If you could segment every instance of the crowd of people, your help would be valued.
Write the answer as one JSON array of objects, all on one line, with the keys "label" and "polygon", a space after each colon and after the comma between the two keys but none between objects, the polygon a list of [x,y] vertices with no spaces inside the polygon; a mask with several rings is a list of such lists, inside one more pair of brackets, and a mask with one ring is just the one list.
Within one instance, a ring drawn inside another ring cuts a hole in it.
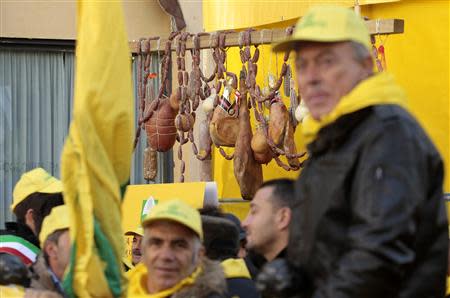
[{"label": "crowd of people", "polygon": [[[370,38],[364,23],[352,10],[336,7],[319,7],[312,9],[299,21],[291,38],[275,46],[274,51],[295,50],[299,90],[310,114],[304,121],[302,126],[308,150],[308,158],[298,180],[280,179],[268,181],[261,185],[251,202],[247,217],[241,223],[239,219],[216,208],[195,209],[180,200],[165,201],[154,206],[136,229],[124,234],[133,237],[130,259],[124,257],[123,265],[128,278],[127,297],[211,298],[216,297],[275,297],[328,298],[431,297],[440,298],[445,296],[448,256],[448,226],[443,197],[443,164],[439,153],[418,123],[407,111],[404,93],[388,73],[373,73]],[[63,199],[61,182],[40,168],[24,173],[14,190],[12,209],[17,218],[16,222],[6,224],[6,229],[1,232],[0,263],[0,281],[2,291],[19,291],[20,285],[30,297],[65,297],[63,280],[71,255],[68,212]]]}]

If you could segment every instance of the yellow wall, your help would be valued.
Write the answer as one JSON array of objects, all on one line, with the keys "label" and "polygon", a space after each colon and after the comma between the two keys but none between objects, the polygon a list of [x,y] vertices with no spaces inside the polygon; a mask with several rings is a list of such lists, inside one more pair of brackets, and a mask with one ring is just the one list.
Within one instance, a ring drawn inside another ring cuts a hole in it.
[{"label": "yellow wall", "polygon": [[220,202],[220,207],[222,211],[228,213],[232,213],[239,218],[242,222],[246,218],[250,205],[249,207],[249,202],[240,200],[238,201],[231,201],[223,200],[221,201]]},{"label": "yellow wall", "polygon": [[426,0],[416,1],[410,0],[397,3],[374,5],[362,12],[371,18],[400,18],[405,20],[405,34],[389,37],[386,42],[386,51],[388,68],[396,77],[398,81],[405,89],[408,95],[410,109],[425,129],[436,145],[445,161],[446,169],[445,191],[450,193],[450,131],[449,76],[449,1],[438,1]]},{"label": "yellow wall", "polygon": [[[409,107],[435,143],[445,160],[446,164],[446,173],[450,172],[450,148],[449,139],[450,135],[449,78],[449,1],[413,0],[405,0],[390,3],[362,6],[362,14],[371,18],[400,18],[405,20],[405,33],[400,35],[393,35],[388,37],[385,44],[388,69],[396,76],[398,81],[405,89],[409,97]],[[203,4],[204,26],[206,31],[213,31],[222,29],[239,28],[250,26],[263,28],[284,27],[295,23],[296,19],[286,19],[303,15],[310,2],[319,3],[319,1],[302,1],[302,5],[295,2],[276,2],[276,5],[254,0],[224,2],[219,0],[213,1],[204,0]],[[214,158],[214,179],[218,182],[219,192],[219,197],[228,198],[240,198],[239,188],[233,174],[233,163],[225,160],[215,151]],[[261,84],[268,72],[275,72],[276,56],[270,53],[270,46],[260,47],[262,51],[260,59],[257,80]],[[272,162],[263,168],[264,180],[279,177],[297,177],[298,173],[283,171]],[[228,49],[228,68],[238,74],[240,67],[240,62],[237,48]],[[299,149],[303,148],[298,129],[295,137]],[[445,183],[445,191],[450,193],[450,180],[448,174]],[[267,24],[267,21],[274,21],[285,20],[281,23]],[[282,57],[278,56],[278,67],[282,62]],[[343,5],[352,5],[344,2],[350,1],[338,1]],[[261,5],[265,5],[265,9],[261,9]]]},{"label": "yellow wall", "polygon": [[[206,31],[243,28],[261,26],[300,17],[312,4],[324,3],[340,5],[349,7],[354,6],[355,0],[327,0],[329,1],[313,0],[271,1],[250,0],[203,0],[203,20]],[[361,6],[368,4],[378,3],[395,2],[400,0],[359,0]]]}]

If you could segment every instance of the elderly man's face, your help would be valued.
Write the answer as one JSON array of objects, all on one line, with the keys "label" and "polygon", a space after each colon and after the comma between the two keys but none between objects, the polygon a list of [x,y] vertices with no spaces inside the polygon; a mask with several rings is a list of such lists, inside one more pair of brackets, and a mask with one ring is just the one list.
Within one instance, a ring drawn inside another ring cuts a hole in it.
[{"label": "elderly man's face", "polygon": [[328,43],[311,43],[303,44],[297,55],[296,62],[297,77],[300,93],[313,118],[318,120],[325,115],[331,112],[343,96],[347,94],[361,81],[368,77],[372,72],[372,64],[370,56],[362,62],[355,59],[355,52],[350,42]]},{"label": "elderly man's face", "polygon": [[144,229],[143,257],[143,261],[148,270],[147,290],[151,293],[156,293],[174,286],[193,272],[198,265],[201,257],[204,253],[203,247],[194,232],[182,225],[171,221],[159,221],[153,223]]}]

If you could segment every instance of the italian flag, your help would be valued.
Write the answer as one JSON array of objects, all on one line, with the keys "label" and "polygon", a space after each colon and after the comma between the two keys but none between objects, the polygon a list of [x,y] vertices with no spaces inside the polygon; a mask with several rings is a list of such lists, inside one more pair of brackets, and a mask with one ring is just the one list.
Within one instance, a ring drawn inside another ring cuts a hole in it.
[{"label": "italian flag", "polygon": [[33,244],[22,238],[17,236],[11,235],[0,235],[0,253],[6,253],[14,255],[18,257],[27,265],[29,265],[35,262],[36,258],[40,251],[40,249]]}]

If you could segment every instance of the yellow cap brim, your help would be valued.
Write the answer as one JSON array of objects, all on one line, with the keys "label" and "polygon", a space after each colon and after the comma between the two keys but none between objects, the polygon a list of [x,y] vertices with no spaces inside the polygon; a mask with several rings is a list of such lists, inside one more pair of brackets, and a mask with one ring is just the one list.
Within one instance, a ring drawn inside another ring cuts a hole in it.
[{"label": "yellow cap brim", "polygon": [[125,234],[125,236],[134,236],[138,235],[136,236],[140,236],[142,237],[143,235],[135,231],[127,231]]},{"label": "yellow cap brim", "polygon": [[[340,38],[332,37],[334,38],[318,37],[310,37],[306,38],[289,38],[283,41],[276,44],[272,47],[272,51],[276,53],[280,52],[284,52],[294,50],[298,50],[300,49],[302,44],[309,43],[309,42],[328,43],[334,43],[339,42],[352,41],[352,40],[351,40],[347,38]],[[370,48],[368,44],[353,40],[353,41],[363,44],[364,46],[370,50]]]},{"label": "yellow cap brim", "polygon": [[54,182],[42,189],[37,192],[42,193],[46,193],[50,194],[55,193],[62,193],[63,191],[63,186],[61,181],[59,180],[55,180]]},{"label": "yellow cap brim", "polygon": [[160,216],[149,218],[143,221],[142,224],[144,228],[157,221],[164,220],[166,220],[174,222],[186,227],[196,234],[202,240],[203,240],[203,236],[200,232],[195,230],[194,227],[187,222],[185,222],[177,217],[176,216],[164,215],[165,216]]},{"label": "yellow cap brim", "polygon": [[55,181],[45,187],[41,189],[37,189],[33,192],[27,192],[24,194],[20,194],[21,198],[14,200],[10,207],[13,212],[16,207],[19,204],[24,200],[30,195],[34,193],[40,193],[51,194],[62,193],[63,191],[62,181],[55,179]]},{"label": "yellow cap brim", "polygon": [[69,211],[67,205],[59,205],[61,206],[54,207],[51,211],[49,215],[44,218],[39,236],[39,239],[42,246],[49,235],[59,230],[68,229],[70,228]]}]

